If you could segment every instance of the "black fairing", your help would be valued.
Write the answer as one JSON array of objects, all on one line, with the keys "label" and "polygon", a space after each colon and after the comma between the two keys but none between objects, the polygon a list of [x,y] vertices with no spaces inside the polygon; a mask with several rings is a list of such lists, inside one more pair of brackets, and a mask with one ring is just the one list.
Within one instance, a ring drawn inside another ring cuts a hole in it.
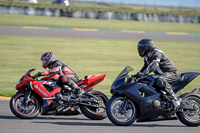
[{"label": "black fairing", "polygon": [[200,75],[200,72],[188,72],[186,73],[182,73],[181,76],[181,80],[177,82],[177,83],[172,86],[173,91],[176,93],[180,90],[182,89],[194,79],[199,75]]},{"label": "black fairing", "polygon": [[115,93],[116,90],[115,89],[120,87],[120,88],[124,85],[125,81],[126,75],[123,76],[118,78],[112,83],[111,90],[110,89],[111,94]]},{"label": "black fairing", "polygon": [[126,96],[127,97],[136,103],[137,103],[140,110],[140,116],[138,120],[139,121],[145,119],[152,119],[165,113],[162,110],[158,109],[154,109],[152,106],[152,104],[154,100],[159,100],[160,102],[160,94],[156,91],[152,87],[147,85],[148,84],[138,83],[140,82],[136,82],[134,83],[126,83],[122,86],[113,90],[113,94],[122,95]]}]

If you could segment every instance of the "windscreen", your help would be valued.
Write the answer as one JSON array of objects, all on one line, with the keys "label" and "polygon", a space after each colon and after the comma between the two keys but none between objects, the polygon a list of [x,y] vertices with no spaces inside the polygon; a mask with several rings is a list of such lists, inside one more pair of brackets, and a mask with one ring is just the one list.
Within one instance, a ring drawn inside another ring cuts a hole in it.
[{"label": "windscreen", "polygon": [[134,70],[133,69],[133,68],[129,66],[126,66],[120,73],[117,77],[118,78]]}]

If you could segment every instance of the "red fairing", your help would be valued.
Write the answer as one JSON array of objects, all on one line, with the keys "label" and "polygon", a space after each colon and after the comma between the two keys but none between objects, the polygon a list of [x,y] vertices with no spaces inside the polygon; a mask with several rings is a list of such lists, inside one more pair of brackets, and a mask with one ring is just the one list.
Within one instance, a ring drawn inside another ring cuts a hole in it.
[{"label": "red fairing", "polygon": [[31,86],[32,90],[36,92],[38,94],[43,98],[47,98],[51,96],[49,92],[48,93],[48,89],[47,91],[46,89],[42,84],[46,81],[36,81],[34,82],[29,83],[31,84]]},{"label": "red fairing", "polygon": [[81,89],[86,90],[87,90],[99,83],[104,80],[104,79],[106,75],[107,74],[98,74],[96,75],[89,75],[85,77],[86,78],[82,80],[77,83],[77,85],[84,85],[82,84],[87,85]]},{"label": "red fairing", "polygon": [[36,92],[38,94],[43,98],[51,98],[56,96],[54,95],[58,92],[60,92],[61,88],[62,87],[55,88],[51,93],[45,88],[43,84],[46,84],[44,83],[48,81],[34,81],[30,83],[31,85],[32,90]]},{"label": "red fairing", "polygon": [[18,91],[22,91],[27,88],[25,87],[27,86],[23,86],[24,84],[32,81],[37,81],[29,76],[27,75],[30,73],[36,70],[37,69],[32,69],[28,71],[24,76],[24,81],[17,85],[16,84],[16,88]]}]

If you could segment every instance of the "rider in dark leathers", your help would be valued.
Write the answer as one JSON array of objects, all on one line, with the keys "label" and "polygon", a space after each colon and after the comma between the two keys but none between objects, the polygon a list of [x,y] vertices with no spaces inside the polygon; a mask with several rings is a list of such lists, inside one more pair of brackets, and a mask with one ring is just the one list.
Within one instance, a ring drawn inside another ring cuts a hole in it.
[{"label": "rider in dark leathers", "polygon": [[180,104],[181,99],[178,99],[175,94],[171,88],[171,85],[177,82],[180,78],[181,77],[179,72],[176,68],[173,63],[165,53],[160,49],[156,47],[154,47],[154,43],[153,43],[152,39],[143,39],[139,41],[138,46],[138,52],[140,57],[144,58],[144,65],[142,69],[136,75],[137,78],[139,78],[143,76],[145,76],[153,72],[157,75],[159,75],[158,78],[155,79],[155,83],[154,84],[159,88],[164,90],[168,95],[171,99],[176,109]]},{"label": "rider in dark leathers", "polygon": [[51,52],[46,52],[42,54],[41,59],[43,68],[47,68],[50,70],[43,72],[38,72],[35,76],[39,77],[40,76],[45,76],[58,74],[60,75],[57,83],[63,87],[65,89],[67,89],[68,86],[72,89],[77,93],[77,96],[80,96],[83,92],[83,90],[75,83],[79,81],[79,79],[77,75],[69,66],[64,64],[64,63],[59,60],[57,60],[55,59],[55,55]]}]

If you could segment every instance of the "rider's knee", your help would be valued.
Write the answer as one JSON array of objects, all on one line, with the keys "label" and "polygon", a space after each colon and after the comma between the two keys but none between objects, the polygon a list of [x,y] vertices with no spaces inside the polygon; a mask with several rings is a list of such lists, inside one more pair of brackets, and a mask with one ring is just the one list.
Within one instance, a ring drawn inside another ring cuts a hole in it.
[{"label": "rider's knee", "polygon": [[63,84],[67,84],[69,81],[68,77],[67,77],[63,75],[62,74],[59,78],[59,79]]},{"label": "rider's knee", "polygon": [[155,81],[155,85],[160,88],[161,88],[161,89],[166,87],[166,81],[162,78],[156,78]]}]

